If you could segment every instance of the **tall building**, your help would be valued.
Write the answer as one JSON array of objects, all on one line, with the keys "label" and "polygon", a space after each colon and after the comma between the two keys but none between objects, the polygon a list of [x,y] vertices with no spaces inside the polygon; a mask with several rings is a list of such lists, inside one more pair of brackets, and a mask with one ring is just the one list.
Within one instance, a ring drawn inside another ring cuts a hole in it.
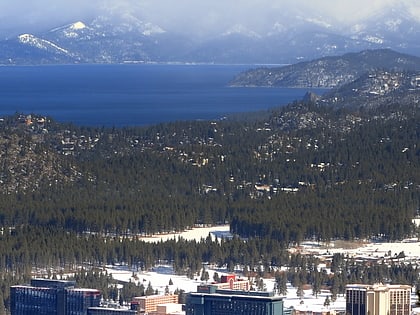
[{"label": "tall building", "polygon": [[66,290],[66,315],[86,315],[89,307],[95,307],[99,305],[101,300],[101,295],[99,291],[95,289],[86,289],[80,288],[82,289],[76,289]]},{"label": "tall building", "polygon": [[381,285],[383,284],[369,285],[354,284],[346,286],[346,313],[352,315],[411,315],[411,304],[410,302],[411,286],[405,285]]},{"label": "tall building", "polygon": [[95,306],[99,306],[101,296],[99,290],[87,289],[74,289],[75,282],[71,281],[42,279],[32,279],[30,285],[19,285],[10,287],[11,301],[11,315],[87,315],[87,307]]},{"label": "tall building", "polygon": [[227,290],[219,289],[212,293],[188,293],[186,300],[186,315],[234,315],[238,314],[245,315],[283,315],[283,298],[272,293],[235,290]]}]

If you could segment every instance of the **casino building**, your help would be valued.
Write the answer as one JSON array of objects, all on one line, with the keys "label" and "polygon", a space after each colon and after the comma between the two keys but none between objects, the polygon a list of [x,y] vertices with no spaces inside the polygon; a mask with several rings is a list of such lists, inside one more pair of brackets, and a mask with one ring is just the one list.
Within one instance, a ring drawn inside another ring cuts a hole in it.
[{"label": "casino building", "polygon": [[378,284],[372,285],[352,284],[346,286],[346,314],[355,315],[411,315],[411,309],[410,296],[411,294],[411,286],[407,285],[386,285]]},{"label": "casino building", "polygon": [[186,315],[234,315],[238,314],[245,315],[283,315],[283,297],[275,296],[273,292],[262,292],[250,291],[249,281],[237,279],[233,275],[223,277],[221,283],[201,285],[197,287],[197,292],[188,294],[186,298]]},{"label": "casino building", "polygon": [[11,315],[87,315],[87,308],[99,306],[101,299],[100,291],[93,289],[81,289],[75,288],[75,282],[71,281],[42,279],[32,279],[30,285],[18,285],[10,287],[11,301]]}]

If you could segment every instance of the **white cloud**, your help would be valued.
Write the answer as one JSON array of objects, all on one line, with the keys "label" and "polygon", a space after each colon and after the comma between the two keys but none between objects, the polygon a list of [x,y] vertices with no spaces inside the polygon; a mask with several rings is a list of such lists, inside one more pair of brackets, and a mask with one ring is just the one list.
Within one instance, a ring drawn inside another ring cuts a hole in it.
[{"label": "white cloud", "polygon": [[414,14],[420,15],[420,2],[416,0],[333,0],[228,0],[120,0],[53,0],[36,0],[32,1],[22,0],[14,0],[12,1],[0,1],[0,18],[2,22],[0,32],[5,29],[12,29],[17,27],[21,30],[27,28],[55,26],[76,20],[85,20],[93,17],[98,14],[127,12],[146,20],[163,26],[163,28],[183,31],[187,34],[195,30],[205,32],[217,32],[237,24],[242,24],[251,28],[272,28],[274,23],[285,17],[292,18],[301,12],[347,23],[354,22],[381,10],[386,6],[401,5],[407,5]]}]

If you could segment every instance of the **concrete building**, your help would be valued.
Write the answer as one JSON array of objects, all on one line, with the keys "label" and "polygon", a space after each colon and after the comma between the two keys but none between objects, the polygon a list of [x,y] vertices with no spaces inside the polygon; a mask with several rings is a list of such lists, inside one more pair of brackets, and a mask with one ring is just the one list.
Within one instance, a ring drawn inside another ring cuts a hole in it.
[{"label": "concrete building", "polygon": [[346,286],[346,313],[353,315],[411,315],[411,305],[410,301],[411,291],[411,286],[405,285],[384,285],[380,284],[372,285],[353,284]]}]

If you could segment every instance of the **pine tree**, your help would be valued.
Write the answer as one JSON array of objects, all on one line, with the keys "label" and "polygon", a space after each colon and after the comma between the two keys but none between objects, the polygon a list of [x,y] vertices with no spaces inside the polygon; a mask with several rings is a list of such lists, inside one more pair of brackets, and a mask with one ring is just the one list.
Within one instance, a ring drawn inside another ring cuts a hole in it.
[{"label": "pine tree", "polygon": [[220,280],[219,274],[216,272],[214,272],[213,279],[217,284]]},{"label": "pine tree", "polygon": [[328,295],[327,295],[325,299],[324,304],[325,307],[329,307],[330,305],[330,299]]},{"label": "pine tree", "polygon": [[148,296],[153,295],[155,291],[154,290],[151,284],[151,282],[149,282],[145,292],[145,295]]}]

